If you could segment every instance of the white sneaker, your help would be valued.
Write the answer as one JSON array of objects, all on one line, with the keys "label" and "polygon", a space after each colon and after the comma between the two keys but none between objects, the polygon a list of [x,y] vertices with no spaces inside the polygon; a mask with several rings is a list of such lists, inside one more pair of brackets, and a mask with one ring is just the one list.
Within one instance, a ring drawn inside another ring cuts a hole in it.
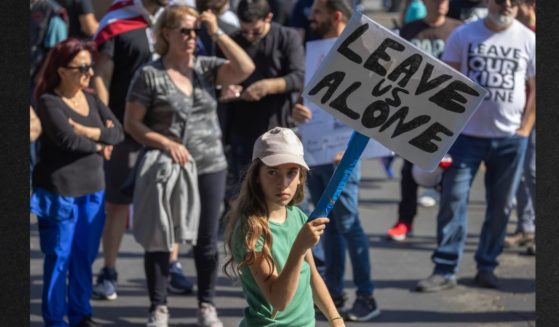
[{"label": "white sneaker", "polygon": [[159,305],[157,306],[156,306],[155,310],[150,312],[149,315],[148,320],[147,327],[168,327],[169,313],[167,306],[163,305]]},{"label": "white sneaker", "polygon": [[201,303],[201,307],[199,308],[197,316],[198,320],[198,325],[204,327],[223,327],[222,322],[218,319],[216,308],[212,305],[208,303]]},{"label": "white sneaker", "polygon": [[433,188],[429,188],[421,195],[419,196],[417,201],[420,206],[425,207],[431,207],[435,206],[438,202],[440,198],[440,194],[434,189]]}]

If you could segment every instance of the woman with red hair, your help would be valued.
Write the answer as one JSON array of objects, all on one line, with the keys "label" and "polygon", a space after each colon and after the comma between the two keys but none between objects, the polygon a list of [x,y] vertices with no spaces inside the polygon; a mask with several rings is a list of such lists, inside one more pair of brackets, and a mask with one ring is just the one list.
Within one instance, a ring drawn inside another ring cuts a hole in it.
[{"label": "woman with red hair", "polygon": [[97,255],[105,218],[103,206],[104,198],[104,183],[103,160],[109,157],[113,146],[124,139],[122,127],[109,109],[99,99],[87,89],[93,73],[93,59],[96,53],[94,43],[71,38],[56,45],[49,54],[40,73],[34,96],[38,104],[38,115],[42,124],[43,133],[39,139],[40,145],[37,164],[33,172],[33,191],[31,199],[31,212],[37,216],[41,250],[45,256],[44,261],[42,303],[42,315],[46,326],[69,326],[64,320],[64,315],[68,316],[70,326],[96,326],[91,318],[92,310],[89,300],[92,292],[92,264]]}]

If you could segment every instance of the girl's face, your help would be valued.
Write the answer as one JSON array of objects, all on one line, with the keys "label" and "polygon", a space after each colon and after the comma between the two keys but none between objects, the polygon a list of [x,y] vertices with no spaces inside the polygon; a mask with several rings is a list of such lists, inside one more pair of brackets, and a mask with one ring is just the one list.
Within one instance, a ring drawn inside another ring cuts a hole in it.
[{"label": "girl's face", "polygon": [[300,166],[293,163],[289,163],[273,167],[270,167],[263,164],[260,168],[259,173],[259,179],[258,179],[265,197],[269,210],[272,210],[282,206],[286,206],[293,198],[296,193],[298,185],[300,184]]}]

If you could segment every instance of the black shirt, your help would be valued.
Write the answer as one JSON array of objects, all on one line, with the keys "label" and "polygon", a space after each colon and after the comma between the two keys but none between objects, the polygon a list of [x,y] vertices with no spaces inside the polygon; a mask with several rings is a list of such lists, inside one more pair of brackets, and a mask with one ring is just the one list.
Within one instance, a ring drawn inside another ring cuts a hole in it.
[{"label": "black shirt", "polygon": [[413,21],[403,26],[402,30],[400,32],[400,36],[415,45],[421,49],[437,58],[441,57],[447,40],[449,36],[454,29],[462,24],[461,21],[446,17],[444,25],[433,27],[422,20]]},{"label": "black shirt", "polygon": [[[59,195],[77,197],[103,190],[105,186],[104,182],[103,159],[102,155],[96,151],[96,142],[83,136],[76,134],[68,123],[69,118],[84,126],[101,128],[101,133],[99,143],[115,145],[124,139],[122,126],[108,108],[96,96],[86,93],[87,102],[90,110],[88,116],[83,116],[73,110],[58,96],[52,93],[45,93],[39,100],[37,113],[42,125],[43,132],[40,138],[40,145],[37,163],[33,172],[33,187],[38,187]],[[114,124],[114,128],[105,128],[105,120],[111,120]]]},{"label": "black shirt", "polygon": [[302,91],[304,84],[304,52],[300,36],[294,29],[281,26],[272,22],[269,32],[257,44],[252,44],[245,40],[239,32],[233,36],[235,42],[244,49],[254,62],[256,69],[241,85],[246,88],[258,80],[282,77],[286,80],[286,92],[279,94],[269,95],[256,102],[235,101],[230,104],[231,133],[254,141],[263,133],[274,127],[289,127],[293,125],[290,116],[294,92]]},{"label": "black shirt", "polygon": [[68,14],[69,18],[69,37],[89,38],[91,37],[82,32],[79,16],[90,14],[94,14],[94,10],[90,0],[56,0],[61,6],[65,8]]},{"label": "black shirt", "polygon": [[106,54],[112,58],[114,65],[112,77],[109,90],[109,106],[120,122],[123,122],[126,97],[129,86],[136,70],[141,66],[151,60],[152,54],[148,43],[147,32],[145,28],[141,28],[120,34],[111,38],[99,46],[99,52]]}]

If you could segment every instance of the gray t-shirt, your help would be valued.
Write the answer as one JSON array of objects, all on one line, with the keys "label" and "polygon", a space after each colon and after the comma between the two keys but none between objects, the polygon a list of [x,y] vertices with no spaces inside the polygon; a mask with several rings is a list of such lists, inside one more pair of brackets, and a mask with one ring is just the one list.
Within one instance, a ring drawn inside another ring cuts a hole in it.
[{"label": "gray t-shirt", "polygon": [[137,71],[131,83],[126,101],[135,102],[147,108],[144,122],[150,129],[171,139],[183,143],[196,162],[199,174],[218,172],[226,168],[226,162],[221,141],[221,132],[216,111],[217,103],[215,91],[215,83],[218,68],[226,61],[220,58],[199,56],[194,59],[193,72],[193,96],[188,96],[177,87],[166,71],[161,59],[146,64]]}]

